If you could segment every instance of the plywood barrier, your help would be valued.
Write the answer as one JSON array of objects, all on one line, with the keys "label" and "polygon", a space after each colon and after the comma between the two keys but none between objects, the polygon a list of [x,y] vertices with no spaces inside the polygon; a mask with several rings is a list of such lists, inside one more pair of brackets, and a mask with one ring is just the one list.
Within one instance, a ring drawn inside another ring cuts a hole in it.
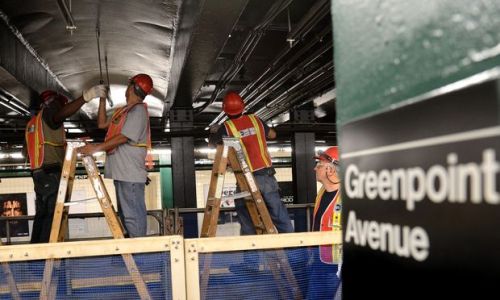
[{"label": "plywood barrier", "polygon": [[[194,300],[198,300],[202,298],[200,287],[200,265],[203,265],[199,256],[208,253],[236,253],[247,250],[255,251],[260,250],[281,250],[304,248],[312,246],[339,244],[342,242],[341,232],[313,232],[311,233],[295,233],[272,235],[238,236],[195,239],[185,239],[185,246],[187,299]],[[226,275],[231,276],[231,272],[223,268],[210,268],[210,274],[217,274],[226,273]],[[241,291],[240,295],[250,291],[256,298],[259,292],[258,287],[250,287],[249,289]],[[257,274],[262,274],[265,267],[260,266],[255,270]],[[247,277],[250,281],[254,277],[249,273]],[[204,297],[208,299],[215,297],[213,294],[212,297]]]},{"label": "plywood barrier", "polygon": [[[280,257],[272,251],[278,250],[286,253],[291,267],[301,286],[308,280],[306,272],[297,272],[298,264],[302,262],[294,251],[318,249],[317,245],[329,245],[341,243],[341,234],[330,232],[316,232],[312,233],[297,233],[270,235],[224,237],[193,239],[184,239],[180,236],[149,237],[130,239],[120,239],[26,245],[0,246],[0,262],[9,264],[16,279],[16,285],[22,299],[39,299],[44,265],[46,259],[61,259],[61,268],[54,270],[59,283],[57,298],[88,298],[109,297],[134,298],[135,288],[122,259],[121,254],[132,254],[138,263],[138,270],[151,291],[152,298],[198,300],[204,292],[207,299],[234,299],[251,293],[260,299],[292,299],[276,289],[278,282],[286,286],[287,277],[277,278],[271,273],[268,261],[272,260],[281,273]],[[229,265],[247,253],[258,252],[265,257],[256,267],[258,277],[249,274],[237,275]],[[213,257],[209,271],[211,275],[207,290],[200,292],[200,267],[207,252]],[[12,292],[4,277],[0,275],[0,294],[7,295]],[[229,255],[221,260],[221,256]],[[311,257],[305,257],[306,262]]]},{"label": "plywood barrier", "polygon": [[[14,275],[17,279],[16,285],[23,299],[37,298],[42,286],[42,273],[45,260],[50,259],[66,259],[56,277],[65,284],[66,296],[76,293],[85,293],[85,289],[93,290],[85,296],[92,298],[97,288],[104,288],[119,294],[128,289],[122,287],[131,286],[128,296],[135,293],[131,276],[127,272],[121,254],[131,254],[136,257],[139,265],[138,269],[146,284],[155,286],[158,295],[164,295],[168,299],[186,299],[184,277],[184,244],[182,236],[165,236],[128,239],[98,240],[93,241],[19,245],[6,246],[0,247],[0,262],[7,263],[12,267]],[[0,294],[7,294],[12,291],[3,280],[0,285]],[[147,255],[157,255],[161,255],[147,258]],[[163,258],[158,260],[157,256]]]}]

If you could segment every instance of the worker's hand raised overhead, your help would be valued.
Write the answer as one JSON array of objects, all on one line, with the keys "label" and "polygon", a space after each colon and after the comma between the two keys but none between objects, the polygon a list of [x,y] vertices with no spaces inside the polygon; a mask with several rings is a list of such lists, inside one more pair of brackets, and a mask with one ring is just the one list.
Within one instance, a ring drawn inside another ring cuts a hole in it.
[{"label": "worker's hand raised overhead", "polygon": [[97,85],[88,89],[83,92],[83,98],[85,102],[88,102],[95,98],[106,98],[107,94],[107,87],[104,85]]}]

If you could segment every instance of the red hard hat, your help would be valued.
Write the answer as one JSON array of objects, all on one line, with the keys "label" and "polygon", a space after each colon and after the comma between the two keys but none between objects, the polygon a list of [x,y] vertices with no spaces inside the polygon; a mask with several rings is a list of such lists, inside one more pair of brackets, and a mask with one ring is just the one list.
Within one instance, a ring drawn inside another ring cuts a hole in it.
[{"label": "red hard hat", "polygon": [[318,152],[317,156],[313,157],[316,159],[321,160],[332,163],[337,164],[339,163],[339,158],[338,147],[336,146],[332,146],[331,148],[330,146],[327,150]]},{"label": "red hard hat", "polygon": [[68,101],[67,97],[52,90],[46,90],[40,94],[40,97],[43,103],[47,105],[51,103],[53,100],[57,100],[63,105],[67,104],[69,102]]},{"label": "red hard hat", "polygon": [[152,93],[153,87],[153,83],[152,79],[149,75],[145,74],[138,74],[134,76],[130,79],[130,83],[134,83],[134,90],[139,97],[145,98],[145,96]]},{"label": "red hard hat", "polygon": [[238,115],[242,113],[245,106],[245,105],[242,99],[237,92],[228,92],[225,96],[223,100],[223,110],[226,114],[230,116],[234,116]]}]

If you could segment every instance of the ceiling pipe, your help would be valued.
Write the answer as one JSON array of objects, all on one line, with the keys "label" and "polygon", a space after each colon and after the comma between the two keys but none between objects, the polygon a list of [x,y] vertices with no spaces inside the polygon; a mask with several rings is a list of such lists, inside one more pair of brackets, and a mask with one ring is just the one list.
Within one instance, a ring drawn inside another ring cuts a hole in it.
[{"label": "ceiling pipe", "polygon": [[[331,61],[321,68],[317,69],[296,83],[290,88],[285,91],[280,95],[270,102],[264,107],[261,108],[255,113],[260,117],[265,120],[269,119],[271,115],[279,114],[275,111],[283,111],[289,108],[293,103],[288,103],[291,105],[285,105],[284,102],[288,100],[288,102],[296,101],[301,99],[303,95],[307,94],[311,86],[309,85],[329,71],[333,74],[333,62]],[[305,92],[299,92],[301,91],[307,91]]]},{"label": "ceiling pipe", "polygon": [[238,51],[233,62],[219,78],[218,83],[209,100],[201,106],[196,109],[195,113],[198,114],[215,101],[224,90],[227,84],[235,77],[251,56],[255,48],[258,44],[265,31],[266,31],[271,22],[284,10],[288,7],[293,0],[281,0],[280,2],[276,2],[271,8],[263,19],[263,21],[253,28]]},{"label": "ceiling pipe", "polygon": [[290,44],[290,47],[302,40],[309,32],[312,28],[320,22],[325,16],[329,15],[330,10],[329,8],[330,4],[330,0],[322,0],[315,3],[301,20],[300,20],[295,29],[288,34],[287,40]]},{"label": "ceiling pipe", "polygon": [[75,26],[74,20],[71,13],[71,9],[69,8],[68,7],[65,0],[57,0],[57,3],[66,24],[66,30],[69,30],[72,35],[73,31],[77,29],[76,24]]},{"label": "ceiling pipe", "polygon": [[[325,103],[336,100],[336,91],[335,87],[333,87],[325,93],[324,89],[316,90],[320,87],[315,87],[314,90],[318,92],[316,93],[311,92],[312,96],[308,96],[306,100],[302,101],[295,106],[294,109],[300,109],[301,107],[313,102],[314,112],[317,117],[317,111],[322,109],[322,107]],[[284,123],[290,120],[290,112],[291,111],[287,110],[275,115],[270,118],[272,122],[279,120],[278,124],[280,123]],[[318,124],[324,124],[323,122]]]},{"label": "ceiling pipe", "polygon": [[[286,61],[282,62],[286,54],[289,54],[291,48],[286,48],[266,69],[258,78],[244,88],[240,94],[244,97],[247,102],[248,102],[262,90],[262,86],[264,86],[279,76],[280,74],[288,69],[298,61],[320,41],[331,32],[331,28],[326,28],[308,43],[301,48],[290,58]],[[263,82],[258,83],[267,75],[274,70],[274,74],[266,78]],[[330,42],[329,49],[332,45]],[[277,66],[281,66],[277,69],[276,68]]]},{"label": "ceiling pipe", "polygon": [[269,108],[261,114],[257,114],[264,120],[271,120],[284,113],[288,112],[290,108],[300,103],[299,107],[303,104],[311,102],[310,100],[303,101],[305,99],[309,99],[315,96],[319,95],[323,92],[325,88],[331,87],[331,85],[320,84],[322,85],[311,86],[309,89],[302,89],[297,91],[292,94],[288,95],[284,100],[291,105],[286,106],[284,105],[276,105],[271,108]]},{"label": "ceiling pipe", "polygon": [[276,105],[266,111],[264,111],[262,115],[259,115],[262,119],[271,120],[283,114],[288,112],[292,106],[296,105],[297,108],[311,102],[313,98],[318,96],[323,93],[325,88],[331,87],[331,85],[326,84],[322,83],[315,86],[311,86],[309,89],[302,89],[287,97],[286,101],[292,105],[286,106],[282,106]]},{"label": "ceiling pipe", "polygon": [[[328,49],[332,47],[332,43],[329,39],[331,30],[329,26],[324,29],[311,40],[302,47],[290,58],[286,61],[282,62],[290,52],[292,48],[285,48],[277,57],[274,61],[270,63],[260,76],[245,87],[240,93],[240,94],[247,104],[255,101],[254,97],[258,97],[257,102],[268,96],[269,92],[266,87],[270,82],[283,75],[282,74],[301,58],[320,41],[324,41],[326,46]],[[214,118],[210,125],[219,124],[223,122],[226,118],[225,114],[222,112]],[[277,70],[276,69],[277,66],[281,66]],[[320,49],[319,52],[323,52]],[[267,78],[264,81],[263,78]],[[258,104],[256,103],[252,105]]]},{"label": "ceiling pipe", "polygon": [[14,112],[19,114],[23,114],[22,112],[18,110],[14,107],[9,104],[8,102],[4,102],[3,100],[4,99],[0,100],[0,105],[2,105],[7,108]]},{"label": "ceiling pipe", "polygon": [[0,89],[0,103],[6,107],[17,113],[25,116],[29,116],[30,114],[29,110],[25,107],[23,103],[12,96],[11,96],[4,91]]},{"label": "ceiling pipe", "polygon": [[310,74],[301,81],[288,90],[283,93],[272,101],[268,103],[265,107],[259,109],[256,113],[266,119],[266,120],[288,109],[298,102],[315,94],[319,94],[324,89],[333,83],[333,64],[328,64],[323,67]]},{"label": "ceiling pipe", "polygon": [[[325,43],[324,46],[315,51],[311,56],[311,59],[303,61],[293,69],[284,75],[282,71],[286,69],[296,61],[288,63],[287,61],[287,65],[278,72],[272,76],[267,79],[259,88],[254,91],[256,96],[253,100],[251,96],[245,97],[247,104],[244,111],[248,111],[258,104],[261,100],[265,98],[271,93],[276,90],[288,80],[292,77],[298,73],[300,73],[311,64],[323,56],[326,52],[332,48],[331,43]],[[264,90],[263,89],[267,84],[272,84]]]},{"label": "ceiling pipe", "polygon": [[[283,65],[280,69],[270,76],[256,88],[252,92],[252,94],[244,97],[247,104],[246,103],[245,111],[249,111],[272,93],[279,90],[279,87],[284,85],[285,82],[300,73],[304,73],[304,70],[321,57],[332,48],[332,44],[327,42],[320,48],[313,52],[309,60],[304,60],[291,70],[287,70],[293,65],[297,63],[294,61],[302,56],[298,55],[283,64]],[[251,99],[253,94],[256,98]],[[303,84],[303,81],[298,82]]]}]

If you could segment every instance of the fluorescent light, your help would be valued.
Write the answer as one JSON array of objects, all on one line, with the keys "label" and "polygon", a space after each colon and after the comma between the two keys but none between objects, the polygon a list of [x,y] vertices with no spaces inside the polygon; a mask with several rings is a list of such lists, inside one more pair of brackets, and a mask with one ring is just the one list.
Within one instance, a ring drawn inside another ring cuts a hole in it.
[{"label": "fluorescent light", "polygon": [[270,146],[269,148],[268,146],[268,151],[271,153],[283,152],[284,153],[290,153],[292,152],[292,148],[290,147],[282,147]]},{"label": "fluorescent light", "polygon": [[208,154],[215,153],[216,151],[216,149],[210,148],[201,148],[197,150],[199,151],[199,152],[203,154]]},{"label": "fluorescent light", "polygon": [[14,152],[9,154],[10,158],[17,159],[21,159],[25,157],[23,156],[22,152]]},{"label": "fluorescent light", "polygon": [[165,154],[170,155],[171,153],[171,149],[167,149],[163,148],[164,149],[159,148],[161,149],[154,149],[152,150],[152,154],[156,154],[158,155]]},{"label": "fluorescent light", "polygon": [[79,126],[76,123],[72,122],[66,122],[68,121],[64,122],[64,127],[67,129],[72,128],[76,128]]},{"label": "fluorescent light", "polygon": [[317,146],[319,147],[315,147],[315,152],[324,151],[325,151],[331,146]]}]

